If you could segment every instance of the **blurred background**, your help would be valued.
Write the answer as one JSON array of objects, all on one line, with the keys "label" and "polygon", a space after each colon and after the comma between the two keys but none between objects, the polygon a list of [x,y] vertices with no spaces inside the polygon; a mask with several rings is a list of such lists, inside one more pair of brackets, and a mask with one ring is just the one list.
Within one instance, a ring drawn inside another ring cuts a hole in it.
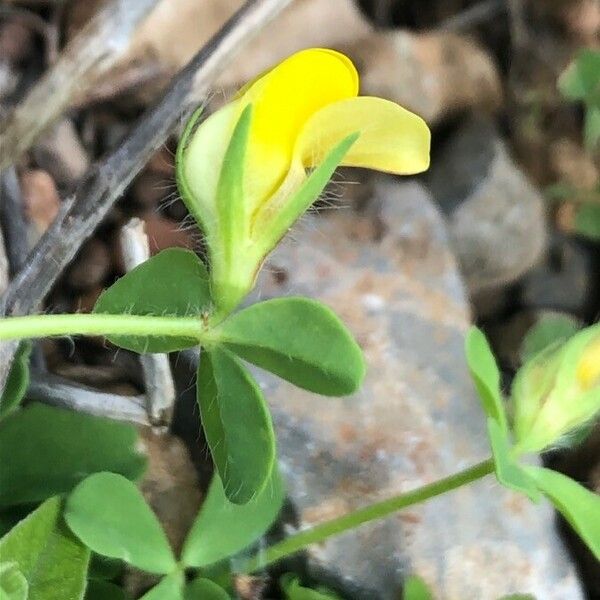
[{"label": "blurred background", "polygon": [[[487,449],[482,416],[463,360],[462,345],[469,323],[479,323],[490,338],[508,384],[521,360],[522,341],[530,327],[551,316],[567,326],[593,323],[600,312],[600,150],[585,140],[586,105],[558,88],[560,76],[583,48],[600,49],[600,0],[296,0],[235,56],[202,101],[213,111],[249,79],[299,48],[328,46],[348,53],[361,73],[361,94],[388,97],[424,117],[433,131],[432,167],[424,176],[402,179],[342,169],[323,201],[297,227],[267,265],[256,289],[257,298],[294,292],[319,297],[334,307],[357,336],[368,358],[369,374],[363,392],[347,401],[317,398],[259,373],[275,414],[281,460],[290,491],[288,525],[304,526],[447,473],[484,457]],[[600,565],[548,509],[535,507],[487,482],[312,550],[294,568],[352,598],[396,598],[403,574],[418,571],[442,598],[493,598],[520,591],[536,593],[539,599],[600,598]],[[172,78],[243,3],[239,0],[156,0],[136,27],[107,29],[103,39],[107,69],[71,71],[78,84],[70,90],[64,109],[9,161],[4,154],[0,203],[0,293],[91,167],[126,138],[136,120],[160,97]],[[47,299],[44,310],[57,312],[90,311],[101,291],[127,270],[120,239],[122,227],[136,216],[144,222],[152,254],[172,245],[202,251],[202,241],[176,191],[173,158],[180,130],[160,146],[72,262]],[[71,41],[91,36],[90,19],[114,3],[95,0],[1,0],[0,5],[0,137],[14,134],[10,120],[45,73],[53,68]],[[193,395],[193,370],[197,356],[187,354],[171,360],[177,399],[171,428],[142,430],[151,465],[143,488],[176,544],[181,543],[207,484],[210,464],[198,426]],[[139,397],[148,385],[138,358],[97,338],[42,341],[34,352],[36,399],[48,400],[54,379],[115,396]],[[583,441],[545,457],[544,461],[600,492],[600,428]],[[248,599],[260,588],[275,594],[267,585],[248,584]],[[85,51],[71,57],[72,66],[85,63]],[[50,106],[62,93],[59,88],[46,99]]]}]

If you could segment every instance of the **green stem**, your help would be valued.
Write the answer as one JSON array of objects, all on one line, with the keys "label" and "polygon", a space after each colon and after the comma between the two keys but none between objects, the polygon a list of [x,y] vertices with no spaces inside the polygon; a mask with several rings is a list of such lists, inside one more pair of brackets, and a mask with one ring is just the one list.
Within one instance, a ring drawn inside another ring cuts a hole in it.
[{"label": "green stem", "polygon": [[95,335],[104,336],[108,335],[184,337],[201,340],[204,332],[203,321],[198,317],[143,316],[122,314],[118,315],[102,314],[55,314],[16,317],[0,318],[0,340],[35,338],[54,336],[81,335]]},{"label": "green stem", "polygon": [[329,538],[372,521],[386,517],[399,510],[425,501],[468,484],[486,476],[494,471],[494,462],[491,458],[455,474],[414,490],[370,505],[340,517],[327,521],[312,528],[295,534],[257,554],[250,559],[244,568],[244,573],[251,573],[264,568],[277,561],[305,549],[312,544],[321,543]]}]

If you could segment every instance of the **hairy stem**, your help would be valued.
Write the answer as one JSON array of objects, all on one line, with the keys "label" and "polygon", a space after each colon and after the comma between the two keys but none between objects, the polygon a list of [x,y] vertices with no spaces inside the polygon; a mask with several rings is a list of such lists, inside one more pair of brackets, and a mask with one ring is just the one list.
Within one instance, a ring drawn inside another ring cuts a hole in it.
[{"label": "hairy stem", "polygon": [[99,336],[118,335],[146,337],[147,336],[182,337],[200,340],[204,332],[204,327],[201,319],[196,317],[143,316],[122,314],[117,315],[105,314],[58,314],[56,315],[35,315],[0,319],[0,340],[10,340],[56,336],[87,335]]},{"label": "hairy stem", "polygon": [[307,548],[311,544],[321,543],[330,538],[370,522],[386,517],[399,510],[425,501],[468,484],[486,476],[494,471],[494,462],[491,458],[452,475],[403,494],[372,504],[343,516],[327,521],[307,530],[297,533],[257,554],[248,561],[244,568],[244,572],[251,573]]}]

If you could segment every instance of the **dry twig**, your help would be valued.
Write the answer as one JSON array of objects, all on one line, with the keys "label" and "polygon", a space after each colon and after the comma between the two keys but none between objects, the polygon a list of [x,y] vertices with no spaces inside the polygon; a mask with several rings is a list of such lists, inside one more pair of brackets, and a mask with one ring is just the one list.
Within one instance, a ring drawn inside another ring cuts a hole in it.
[{"label": "dry twig", "polygon": [[67,46],[59,59],[31,90],[25,99],[12,110],[0,123],[0,170],[15,163],[45,129],[69,107],[76,94],[94,85],[101,74],[107,71],[127,50],[131,37],[137,26],[155,6],[158,0],[110,0]]},{"label": "dry twig", "polygon": [[28,226],[24,211],[24,204],[18,178],[14,167],[9,167],[0,174],[0,225],[3,230],[6,243],[6,250],[9,261],[11,274],[18,272],[24,264],[29,251],[28,240]]},{"label": "dry twig", "polygon": [[[146,407],[149,421],[154,425],[169,425],[176,396],[175,387],[167,354],[149,353],[140,356],[146,390]],[[145,231],[144,224],[140,219],[134,218],[125,225],[121,231],[120,242],[126,271],[130,271],[150,258],[150,250],[148,238]]]},{"label": "dry twig", "polygon": [[141,396],[124,396],[96,391],[81,385],[74,385],[70,381],[60,377],[46,373],[32,372],[31,380],[26,396],[49,405],[116,420],[145,425],[149,424],[145,408],[145,398]]}]

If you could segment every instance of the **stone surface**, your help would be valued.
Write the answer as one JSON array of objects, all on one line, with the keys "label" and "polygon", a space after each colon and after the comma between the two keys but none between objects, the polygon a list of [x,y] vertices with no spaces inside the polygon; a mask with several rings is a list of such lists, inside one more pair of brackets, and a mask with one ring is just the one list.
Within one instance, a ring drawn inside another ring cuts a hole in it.
[{"label": "stone surface", "polygon": [[434,196],[448,217],[452,243],[470,292],[474,294],[504,286],[517,280],[539,262],[546,248],[547,230],[544,199],[530,183],[512,160],[493,123],[485,118],[473,118],[466,121],[448,141],[434,161],[428,180]]},{"label": "stone surface", "polygon": [[[317,46],[334,47],[352,42],[373,30],[352,0],[296,0],[275,21],[267,25],[258,37],[252,41],[222,74],[215,86],[216,90],[236,86],[250,79],[291,53],[306,47]],[[244,4],[242,0],[163,0],[136,32],[129,53],[114,70],[118,73],[130,65],[138,65],[144,62],[161,64],[165,81],[188,61],[216,32],[231,15]],[[89,18],[98,0],[77,4],[83,7],[71,16],[70,36]],[[178,43],[172,43],[175,35]]]},{"label": "stone surface", "polygon": [[26,22],[19,21],[18,18],[13,20],[4,20],[0,25],[0,56],[11,63],[19,65],[24,63],[31,56],[33,49],[33,28],[28,26]]},{"label": "stone surface", "polygon": [[522,281],[522,304],[528,307],[555,310],[571,313],[582,319],[597,320],[597,308],[596,299],[600,292],[597,276],[600,259],[594,245],[565,235],[556,234],[552,236],[549,249],[544,258]]},{"label": "stone surface", "polygon": [[415,34],[407,31],[392,31],[373,34],[357,41],[344,50],[356,61],[361,75],[361,89],[363,94],[379,96],[390,99],[416,112],[431,124],[450,114],[475,109],[494,113],[503,101],[502,86],[497,68],[489,54],[472,40],[453,34],[440,32]]},{"label": "stone surface", "polygon": [[596,0],[526,0],[525,5],[530,21],[535,24],[547,22],[548,26],[558,28],[567,33],[569,38],[580,46],[586,46],[597,47],[600,36],[600,3]]},{"label": "stone surface", "polygon": [[51,174],[59,186],[71,188],[83,177],[90,164],[90,159],[80,140],[73,122],[69,119],[63,119],[51,127],[40,139],[33,148],[33,153],[36,163]]},{"label": "stone surface", "polygon": [[[317,219],[308,216],[285,244],[278,249],[261,275],[256,294],[262,298],[284,294],[302,294],[318,298],[334,308],[351,329],[365,352],[369,369],[363,389],[352,397],[336,399],[313,395],[260,372],[258,376],[271,404],[277,429],[280,459],[300,527],[306,527],[369,503],[418,486],[480,461],[489,455],[483,417],[463,357],[464,336],[470,320],[465,290],[449,246],[443,221],[422,187],[413,183],[401,184],[386,180],[376,184],[372,201],[358,213],[347,207]],[[546,600],[581,599],[575,573],[553,528],[553,514],[548,505],[534,506],[521,497],[500,488],[491,477],[472,486],[329,541],[309,551],[309,572],[354,599],[398,599],[403,576],[415,572],[426,578],[440,600],[495,600],[507,593],[528,592]]]},{"label": "stone surface", "polygon": [[85,291],[97,288],[106,279],[110,272],[111,268],[111,254],[107,245],[96,236],[85,243],[79,253],[74,262],[69,268],[67,274],[67,281],[74,290]]},{"label": "stone surface", "polygon": [[[376,32],[353,0],[296,0],[249,45],[220,76],[214,87],[215,93],[209,105],[216,108],[234,90],[295,51],[312,46],[337,48],[344,51],[357,63],[362,79],[362,93],[390,98],[417,112],[431,123],[450,114],[475,108],[490,111],[498,109],[503,99],[502,88],[497,68],[490,54],[473,40],[450,33],[426,33],[414,34],[407,31]],[[233,12],[243,4],[242,0],[163,0],[136,33],[129,52],[107,79],[113,81],[122,77],[124,71],[138,69],[143,65],[157,65],[157,78],[139,86],[139,91],[153,93],[210,38]],[[87,2],[80,11],[88,14],[93,10]],[[71,19],[78,23],[84,20],[75,13]],[[177,36],[177,44],[173,44],[173,31]]]},{"label": "stone surface", "polygon": [[550,310],[539,310],[525,309],[500,319],[492,320],[486,329],[486,333],[499,363],[506,369],[514,371],[522,364],[523,343],[528,332],[542,321],[546,319],[569,319],[578,327],[584,326],[572,314]]},{"label": "stone surface", "polygon": [[184,444],[180,439],[168,433],[142,428],[141,433],[143,444],[148,456],[148,467],[141,484],[142,493],[158,517],[175,552],[178,556],[201,504],[201,494],[195,470]]},{"label": "stone surface", "polygon": [[[180,439],[168,433],[147,428],[140,428],[141,443],[148,459],[148,466],[141,483],[141,490],[146,500],[158,518],[176,555],[179,556],[186,536],[190,529],[201,505],[201,495],[195,470],[185,446]],[[156,581],[156,576],[151,575],[132,569],[127,571],[124,584],[131,597],[139,597],[139,593],[145,590]]]},{"label": "stone surface", "polygon": [[600,165],[596,166],[593,156],[588,152],[578,143],[567,138],[562,138],[552,143],[549,150],[550,158],[550,168],[552,173],[556,175],[556,180],[562,182],[569,184],[579,190],[593,190],[600,179]]},{"label": "stone surface", "polygon": [[48,172],[40,169],[28,169],[21,174],[20,181],[26,215],[32,226],[30,233],[31,238],[29,242],[31,246],[35,244],[57,216],[60,206],[60,197],[54,180]]}]

